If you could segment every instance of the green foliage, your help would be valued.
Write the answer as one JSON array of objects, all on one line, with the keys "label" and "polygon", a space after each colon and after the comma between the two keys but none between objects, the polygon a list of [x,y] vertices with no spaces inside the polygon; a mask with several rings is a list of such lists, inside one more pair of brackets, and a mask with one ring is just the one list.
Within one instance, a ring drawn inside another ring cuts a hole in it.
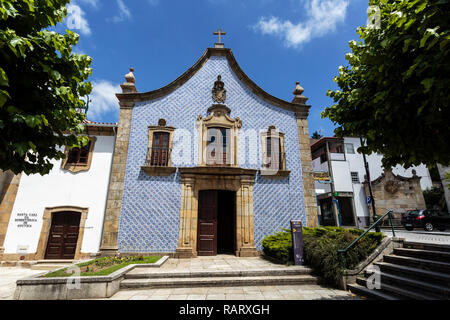
[{"label": "green foliage", "polygon": [[365,136],[368,145],[357,150],[368,154],[375,152],[384,155],[383,165],[388,168],[397,164],[401,164],[407,167],[421,163],[433,165],[437,162],[446,165],[450,164],[450,132],[449,128],[450,114],[450,2],[446,0],[369,0],[370,4],[380,8],[380,28],[365,26],[356,29],[362,41],[349,41],[352,52],[345,55],[350,65],[339,67],[339,75],[334,78],[341,90],[328,90],[327,95],[333,99],[335,103],[321,114],[340,126],[335,131],[337,136]]},{"label": "green foliage", "polygon": [[316,131],[312,134],[311,138],[315,139],[319,139],[323,137],[318,131]]},{"label": "green foliage", "polygon": [[[322,277],[325,282],[337,286],[345,269],[352,269],[372,253],[375,248],[380,244],[384,236],[382,233],[370,232],[364,237],[351,249],[340,257],[338,255],[337,250],[346,248],[353,240],[364,232],[357,229],[345,229],[337,227],[325,227],[323,228],[303,228],[304,256],[306,264],[312,267],[315,272]],[[277,260],[285,264],[293,264],[292,239],[290,231],[286,229],[276,234],[266,237],[262,242],[263,250],[264,254]]]},{"label": "green foliage", "polygon": [[84,102],[80,98],[90,93],[92,89],[91,83],[86,80],[92,73],[90,66],[92,59],[85,55],[80,55],[72,52],[72,46],[76,45],[79,39],[79,35],[66,29],[65,35],[50,30],[66,16],[67,12],[65,6],[71,0],[0,0],[0,150],[0,170],[11,170],[15,173],[24,172],[28,174],[36,173],[47,174],[52,167],[51,160],[64,158],[64,154],[59,146],[79,146],[87,143],[86,139],[76,136],[83,131],[82,123],[84,115],[76,112],[76,109],[84,106]]},{"label": "green foliage", "polygon": [[444,196],[444,192],[441,188],[433,186],[431,189],[426,189],[428,190],[423,191],[424,201],[425,199],[426,206],[428,209],[432,209],[437,208],[442,209],[442,204],[443,204],[445,200]]}]

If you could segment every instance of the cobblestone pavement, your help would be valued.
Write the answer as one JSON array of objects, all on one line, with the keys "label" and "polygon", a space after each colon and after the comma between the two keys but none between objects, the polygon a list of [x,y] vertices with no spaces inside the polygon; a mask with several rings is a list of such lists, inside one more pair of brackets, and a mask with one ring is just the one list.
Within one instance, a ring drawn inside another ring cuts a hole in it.
[{"label": "cobblestone pavement", "polygon": [[[450,245],[450,232],[446,231],[447,232],[427,232],[423,230],[417,231],[395,230],[396,237],[403,238],[407,241],[417,242],[430,243],[442,244],[446,244]],[[392,237],[392,231],[384,229],[381,230],[388,236]]]},{"label": "cobblestone pavement", "polygon": [[31,276],[37,274],[42,273],[42,270],[33,270],[25,268],[17,267],[0,267],[0,300],[12,300],[13,298],[16,285],[16,280]]},{"label": "cobblestone pavement", "polygon": [[138,290],[126,290],[120,291],[109,299],[112,300],[361,300],[361,298],[349,292],[317,285],[285,285],[283,286],[257,286],[235,287],[203,287],[181,288],[156,289]]}]

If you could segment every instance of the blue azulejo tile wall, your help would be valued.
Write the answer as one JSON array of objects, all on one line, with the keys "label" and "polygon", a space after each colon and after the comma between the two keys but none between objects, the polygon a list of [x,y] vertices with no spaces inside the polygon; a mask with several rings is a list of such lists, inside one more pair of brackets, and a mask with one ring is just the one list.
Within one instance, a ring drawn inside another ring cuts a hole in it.
[{"label": "blue azulejo tile wall", "polygon": [[175,145],[182,142],[185,151],[183,160],[174,158],[173,166],[197,166],[198,156],[198,144],[196,122],[198,115],[206,116],[208,108],[213,104],[211,90],[218,75],[221,75],[227,91],[226,105],[231,109],[231,118],[239,117],[242,121],[241,135],[238,143],[239,165],[244,168],[260,169],[261,163],[260,155],[261,145],[260,137],[244,139],[251,130],[262,131],[272,125],[285,134],[286,168],[292,172],[285,179],[269,179],[258,175],[255,179],[254,194],[255,246],[261,251],[261,240],[266,236],[288,227],[291,219],[300,219],[306,223],[297,127],[294,113],[269,104],[251,92],[237,77],[231,69],[225,57],[211,57],[197,73],[182,86],[166,96],[155,100],[137,103],[133,109],[131,124],[127,163],[121,212],[118,242],[119,252],[175,252],[178,242],[181,189],[180,174],[177,172],[168,177],[160,177],[148,176],[140,169],[146,158],[148,142],[148,126],[157,124],[159,119],[164,118],[169,126],[175,127],[180,132],[189,133],[190,137],[175,140]]}]

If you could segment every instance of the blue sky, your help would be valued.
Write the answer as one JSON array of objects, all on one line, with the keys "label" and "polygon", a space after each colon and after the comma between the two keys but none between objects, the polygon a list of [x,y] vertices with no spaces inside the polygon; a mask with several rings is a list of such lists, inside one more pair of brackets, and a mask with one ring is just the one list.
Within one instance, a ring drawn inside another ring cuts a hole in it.
[{"label": "blue sky", "polygon": [[124,82],[124,76],[131,67],[135,68],[136,86],[139,92],[155,90],[171,82],[183,73],[197,61],[207,47],[212,47],[218,38],[211,33],[220,28],[228,33],[223,38],[226,47],[231,48],[239,64],[246,74],[265,91],[279,98],[291,101],[295,82],[299,80],[312,106],[309,119],[310,134],[317,130],[324,135],[333,135],[334,125],[327,119],[322,119],[319,113],[333,102],[326,95],[326,90],[338,88],[333,81],[340,65],[346,65],[345,54],[350,51],[348,44],[351,39],[359,40],[355,28],[366,23],[368,0],[73,0],[68,7],[69,15],[56,30],[61,31],[68,28],[80,34],[80,40],[74,51],[93,57],[93,74],[90,79],[94,86],[88,118],[95,121],[114,122],[118,121],[118,105],[114,93],[120,92],[119,85]]}]

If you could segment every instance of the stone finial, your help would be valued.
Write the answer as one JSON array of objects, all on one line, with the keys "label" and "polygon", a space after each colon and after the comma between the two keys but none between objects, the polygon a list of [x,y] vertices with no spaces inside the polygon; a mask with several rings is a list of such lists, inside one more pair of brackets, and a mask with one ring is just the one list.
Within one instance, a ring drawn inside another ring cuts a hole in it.
[{"label": "stone finial", "polygon": [[133,93],[137,92],[137,90],[135,86],[135,78],[133,72],[134,72],[134,68],[130,68],[130,72],[129,73],[125,75],[125,81],[121,86],[123,93]]},{"label": "stone finial", "polygon": [[305,90],[301,87],[299,82],[296,82],[296,86],[293,92],[293,93],[295,96],[293,100],[292,99],[292,103],[297,104],[305,104],[308,99],[308,98],[302,95],[304,91]]}]

